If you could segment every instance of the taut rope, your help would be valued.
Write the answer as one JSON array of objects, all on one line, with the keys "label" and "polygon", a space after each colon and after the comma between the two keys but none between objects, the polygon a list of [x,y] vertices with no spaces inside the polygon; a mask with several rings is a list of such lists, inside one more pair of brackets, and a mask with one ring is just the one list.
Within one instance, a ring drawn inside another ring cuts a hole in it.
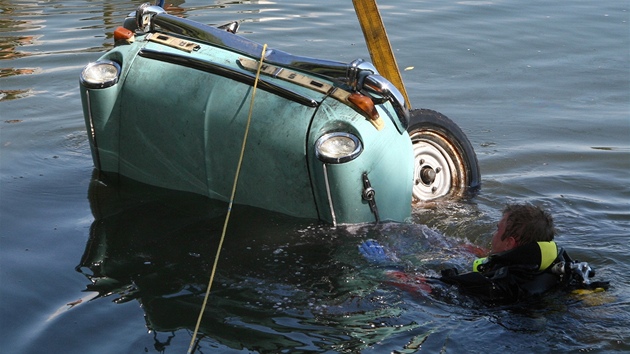
[{"label": "taut rope", "polygon": [[210,277],[206,292],[191,340],[187,353],[191,354],[193,350],[198,332],[205,310],[216,271],[220,254],[225,237],[234,200],[239,176],[245,150],[253,110],[256,91],[266,50],[268,44],[264,44],[253,87],[246,127],[240,154],[228,208],[220,240],[216,254]]}]

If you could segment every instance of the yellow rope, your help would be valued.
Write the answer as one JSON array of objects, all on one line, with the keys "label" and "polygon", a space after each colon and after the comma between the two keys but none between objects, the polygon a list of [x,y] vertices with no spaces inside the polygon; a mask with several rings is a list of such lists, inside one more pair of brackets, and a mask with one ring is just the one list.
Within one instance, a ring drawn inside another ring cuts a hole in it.
[{"label": "yellow rope", "polygon": [[250,124],[253,111],[255,95],[267,46],[268,45],[264,43],[252,91],[252,97],[250,103],[249,112],[247,122],[240,154],[228,208],[220,240],[216,254],[209,281],[205,295],[187,353],[191,354],[194,347],[199,328],[204,314],[213,281],[217,267],[221,249],[224,241],[229,220],[235,196],[239,176],[245,150]]}]

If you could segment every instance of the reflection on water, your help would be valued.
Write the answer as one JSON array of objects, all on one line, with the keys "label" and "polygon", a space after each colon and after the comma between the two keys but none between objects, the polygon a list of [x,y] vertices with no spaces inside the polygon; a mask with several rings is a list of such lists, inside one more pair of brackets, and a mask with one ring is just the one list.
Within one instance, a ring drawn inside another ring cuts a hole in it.
[{"label": "reflection on water", "polygon": [[[318,224],[312,220],[296,219],[262,210],[238,206],[233,210],[213,289],[199,331],[225,347],[270,352],[291,348],[314,350],[329,348],[355,350],[394,332],[419,327],[413,321],[400,319],[400,295],[374,290],[376,280],[359,277],[354,268],[359,260],[353,231]],[[91,281],[85,291],[97,292],[99,297],[113,297],[116,303],[138,300],[145,312],[147,327],[152,331],[169,334],[169,344],[175,337],[175,332],[181,329],[193,330],[197,319],[225,217],[226,204],[186,193],[163,190],[120,178],[116,186],[95,180],[90,184],[89,197],[94,218],[85,252],[77,269]],[[162,335],[156,335],[156,341],[163,341]]]},{"label": "reflection on water", "polygon": [[[30,30],[36,30],[37,26],[31,21],[19,20],[17,16],[13,17],[16,11],[10,7],[0,6],[0,13],[8,20],[0,20],[0,34],[4,34],[0,38],[0,60],[15,60],[30,54],[20,50],[21,47],[31,45],[37,40],[37,36],[30,36],[26,35],[20,36],[14,35],[4,36],[6,32],[13,34],[21,31]],[[27,97],[33,94],[32,90],[28,89],[8,89],[4,86],[0,88],[0,101],[5,100],[9,100]],[[5,78],[20,75],[29,75],[34,73],[38,69],[32,68],[6,68],[3,64],[0,68],[0,78]]]},{"label": "reflection on water", "polygon": [[[90,238],[78,269],[91,281],[86,290],[98,292],[100,296],[113,296],[118,304],[137,299],[146,313],[147,327],[152,331],[165,332],[194,328],[203,298],[225,218],[226,204],[187,193],[168,191],[146,186],[121,178],[115,187],[96,181],[90,184],[89,199],[95,219],[90,230]],[[295,220],[285,216],[243,207],[234,207],[211,297],[201,325],[201,331],[228,347],[267,350],[296,347],[300,343],[280,334],[292,328],[273,319],[286,311],[299,313],[298,318],[313,318],[302,309],[309,301],[316,307],[318,292],[330,293],[335,272],[342,272],[342,267],[331,260],[330,255],[335,239],[318,232],[319,227],[311,220]],[[305,241],[309,237],[322,237],[316,244]],[[257,329],[262,326],[267,327],[263,332]]]},{"label": "reflection on water", "polygon": [[[299,219],[250,207],[234,206],[214,283],[202,321],[196,347],[199,352],[212,348],[266,352],[290,351],[335,352],[357,352],[373,347],[410,353],[422,348],[458,350],[466,341],[451,343],[454,338],[470,336],[469,329],[461,323],[484,328],[486,338],[504,332],[524,332],[536,337],[548,335],[554,326],[551,322],[573,315],[571,309],[582,312],[582,300],[558,295],[527,306],[506,308],[486,308],[460,297],[454,292],[428,295],[412,278],[414,274],[421,276],[437,275],[440,269],[454,267],[467,270],[477,248],[465,241],[449,238],[423,225],[411,224],[355,225],[335,228],[311,220]],[[94,217],[85,251],[76,269],[90,281],[84,291],[96,293],[94,301],[108,297],[118,304],[138,302],[141,306],[156,349],[177,352],[184,349],[196,324],[225,218],[226,204],[188,193],[165,190],[145,185],[117,176],[113,179],[102,177],[91,182],[88,195]],[[393,251],[399,259],[397,268],[413,275],[405,281],[389,281],[383,269],[368,263],[359,254],[357,246],[367,238],[376,239]],[[566,326],[580,326],[579,320],[562,319]],[[487,339],[467,339],[480,345]],[[604,306],[610,299],[594,306]]]},{"label": "reflection on water", "polygon": [[[101,52],[105,49],[113,47],[113,30],[121,24],[121,20],[140,4],[135,1],[111,1],[66,2],[51,5],[28,1],[10,2],[0,2],[0,13],[3,17],[0,21],[0,59],[8,64],[0,65],[0,78],[15,78],[15,80],[5,81],[0,87],[0,102],[31,97],[38,93],[37,89],[43,86],[41,79],[32,81],[21,79],[26,75],[38,76],[43,73],[42,66],[57,55],[65,56],[64,60],[56,64],[56,69],[62,68],[65,64],[68,55],[96,52]],[[95,46],[94,37],[103,37],[102,46]],[[79,16],[78,21],[64,20],[73,16]],[[79,37],[73,32],[82,31],[83,35]],[[31,57],[47,58],[37,60]],[[87,11],[88,6],[91,10]]]}]

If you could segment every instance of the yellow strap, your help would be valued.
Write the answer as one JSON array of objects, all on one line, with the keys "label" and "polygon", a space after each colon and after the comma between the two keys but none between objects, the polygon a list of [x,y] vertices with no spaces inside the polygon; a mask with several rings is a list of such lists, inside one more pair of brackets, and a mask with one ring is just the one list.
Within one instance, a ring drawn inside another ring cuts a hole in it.
[{"label": "yellow strap", "polygon": [[478,258],[473,261],[473,272],[479,272],[479,271],[478,267],[483,264],[487,262],[488,257],[484,257],[482,258]]},{"label": "yellow strap", "polygon": [[381,17],[375,0],[353,0],[354,8],[361,26],[372,62],[381,75],[390,81],[403,94],[408,109],[412,108],[399,70]]},{"label": "yellow strap", "polygon": [[190,354],[193,352],[198,331],[205,311],[211,288],[218,264],[220,253],[225,237],[227,229],[236,192],[237,185],[246,146],[253,110],[256,91],[267,46],[267,44],[264,44],[252,91],[252,97],[251,97],[248,117],[240,154],[238,162],[227,212],[220,240],[213,265],[208,285],[196,324],[187,353]]},{"label": "yellow strap", "polygon": [[541,252],[541,262],[539,270],[542,271],[548,268],[558,256],[558,251],[556,243],[553,240],[548,242],[537,242]]},{"label": "yellow strap", "polygon": [[[558,251],[556,243],[553,241],[546,242],[537,242],[540,249],[541,260],[540,262],[539,271],[543,271],[549,267],[555,261],[558,256]],[[478,266],[486,262],[488,258],[484,257],[475,259],[473,263],[473,272],[478,272]]]}]

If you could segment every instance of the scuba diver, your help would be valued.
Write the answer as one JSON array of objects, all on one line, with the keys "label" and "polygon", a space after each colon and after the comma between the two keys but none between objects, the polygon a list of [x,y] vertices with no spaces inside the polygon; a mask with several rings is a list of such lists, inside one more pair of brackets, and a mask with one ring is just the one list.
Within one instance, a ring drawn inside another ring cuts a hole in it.
[{"label": "scuba diver", "polygon": [[[417,276],[394,270],[388,271],[388,275],[409,290],[417,290],[429,293],[446,285],[455,285],[462,294],[471,296],[486,303],[499,304],[513,303],[546,293],[554,289],[588,289],[598,291],[609,289],[609,282],[591,282],[590,278],[595,275],[588,263],[572,260],[564,249],[560,248],[553,240],[555,232],[551,215],[537,206],[516,204],[506,206],[492,238],[491,251],[487,257],[477,259],[473,262],[472,271],[460,274],[456,268],[441,270],[441,277],[436,278]],[[360,253],[369,261],[382,264],[391,263],[397,258],[374,240],[367,240],[359,246]]]}]

